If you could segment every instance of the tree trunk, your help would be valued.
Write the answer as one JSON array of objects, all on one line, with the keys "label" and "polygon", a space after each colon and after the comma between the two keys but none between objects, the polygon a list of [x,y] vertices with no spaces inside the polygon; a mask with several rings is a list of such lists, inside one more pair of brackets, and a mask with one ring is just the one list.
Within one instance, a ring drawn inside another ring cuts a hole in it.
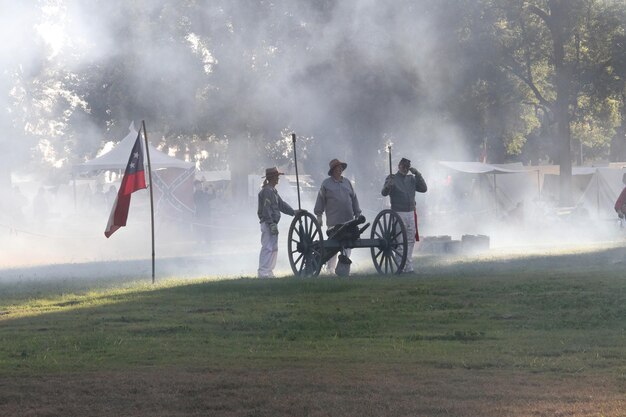
[{"label": "tree trunk", "polygon": [[571,141],[569,104],[571,85],[571,73],[565,62],[565,37],[567,21],[567,2],[562,0],[553,0],[549,2],[551,13],[551,20],[549,28],[553,38],[554,59],[556,83],[555,120],[557,125],[556,138],[559,150],[560,184],[559,201],[561,206],[572,206],[572,176]]},{"label": "tree trunk", "polygon": [[[233,199],[240,204],[246,204],[253,200],[262,182],[261,174],[257,167],[257,162],[254,157],[255,152],[252,151],[252,144],[250,138],[243,137],[239,137],[234,133],[228,134],[228,156],[231,175],[231,190]],[[257,186],[249,190],[248,175],[252,173],[258,176]]]},{"label": "tree trunk", "polygon": [[611,141],[610,160],[614,162],[620,162],[626,160],[626,85],[624,91],[621,96],[621,123],[619,127],[617,127],[616,132]]},{"label": "tree trunk", "polygon": [[560,174],[560,187],[559,200],[561,206],[570,206],[572,203],[572,179],[571,140],[569,109],[568,110],[569,87],[568,89],[569,77],[563,70],[557,70],[556,76],[557,78],[557,96],[555,106],[555,117],[557,126],[556,137],[558,143]]}]

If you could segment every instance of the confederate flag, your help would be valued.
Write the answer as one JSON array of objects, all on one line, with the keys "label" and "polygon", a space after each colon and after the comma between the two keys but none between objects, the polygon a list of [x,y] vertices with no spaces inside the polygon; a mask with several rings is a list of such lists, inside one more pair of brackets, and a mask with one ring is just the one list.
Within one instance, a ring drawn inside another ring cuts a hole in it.
[{"label": "confederate flag", "polygon": [[116,230],[126,225],[132,193],[137,190],[146,188],[143,155],[141,144],[141,128],[132,150],[121,184],[104,233],[107,238],[111,236]]}]

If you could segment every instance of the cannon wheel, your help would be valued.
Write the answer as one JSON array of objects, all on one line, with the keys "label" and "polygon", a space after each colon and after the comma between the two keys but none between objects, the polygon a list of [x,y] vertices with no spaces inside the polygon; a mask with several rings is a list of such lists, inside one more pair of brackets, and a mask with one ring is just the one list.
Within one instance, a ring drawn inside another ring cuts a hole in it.
[{"label": "cannon wheel", "polygon": [[288,255],[290,264],[294,275],[302,277],[318,276],[322,266],[322,259],[324,251],[324,241],[320,225],[314,216],[306,211],[302,211],[297,214],[292,221],[289,229],[288,238]]},{"label": "cannon wheel", "polygon": [[405,265],[407,256],[407,234],[406,229],[399,215],[391,210],[387,209],[380,212],[374,219],[371,234],[371,239],[378,239],[383,243],[379,246],[375,246],[371,247],[372,260],[377,271],[382,274],[396,274],[401,273]]}]

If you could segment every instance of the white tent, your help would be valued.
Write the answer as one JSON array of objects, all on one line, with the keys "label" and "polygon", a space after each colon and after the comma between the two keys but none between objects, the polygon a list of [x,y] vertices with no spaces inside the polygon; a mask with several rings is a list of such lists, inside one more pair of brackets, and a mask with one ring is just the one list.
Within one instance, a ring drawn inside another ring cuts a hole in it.
[{"label": "white tent", "polygon": [[[124,170],[128,162],[130,154],[138,134],[132,123],[129,128],[129,132],[112,150],[92,160],[74,166],[74,173],[83,173],[92,171],[113,170]],[[194,164],[171,157],[149,144],[150,161],[152,170],[156,170],[166,168],[177,168],[188,169],[195,165]],[[144,148],[144,160],[147,165],[147,159]]]},{"label": "white tent", "polygon": [[467,206],[463,209],[487,212],[494,210],[497,216],[500,211],[506,212],[514,208],[528,198],[537,197],[539,193],[539,180],[538,169],[531,167],[524,167],[522,163],[496,164],[489,164],[478,162],[465,162],[439,161],[439,165],[443,166],[449,171],[464,175],[465,179],[457,178],[452,192],[458,193],[457,198],[461,198]]},{"label": "white tent", "polygon": [[499,174],[520,173],[524,173],[530,170],[525,168],[522,163],[496,164],[490,164],[478,162],[467,162],[439,161],[440,164],[455,171],[472,174]]},{"label": "white tent", "polygon": [[[600,218],[613,218],[617,215],[614,210],[614,205],[624,185],[621,178],[626,171],[626,164],[612,164],[612,166],[604,167],[572,167],[572,189],[574,201],[576,206],[585,208],[590,215]],[[558,198],[558,187],[559,177],[558,173],[549,174],[545,174],[542,195],[546,198],[551,198],[555,200]]]},{"label": "white tent", "polygon": [[600,218],[615,218],[616,214],[614,207],[616,200],[623,188],[622,177],[625,171],[618,168],[601,167],[596,169],[594,174],[579,201],[579,204],[583,205],[590,213]]}]

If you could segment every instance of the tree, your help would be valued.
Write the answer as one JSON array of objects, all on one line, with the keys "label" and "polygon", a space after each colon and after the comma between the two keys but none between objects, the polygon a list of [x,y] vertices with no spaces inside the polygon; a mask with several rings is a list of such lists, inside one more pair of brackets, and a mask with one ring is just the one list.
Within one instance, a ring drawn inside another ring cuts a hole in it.
[{"label": "tree", "polygon": [[0,189],[9,186],[11,181],[11,173],[15,168],[28,162],[30,158],[30,149],[36,145],[31,127],[36,126],[30,112],[36,110],[29,98],[34,94],[41,98],[41,85],[30,82],[41,74],[45,68],[43,56],[44,46],[38,38],[32,36],[34,27],[40,18],[40,12],[31,10],[30,6],[19,4],[11,7],[10,12],[4,13],[0,16],[0,33],[4,35],[4,39],[12,39],[12,42],[5,42],[0,50],[0,119],[0,145],[4,151],[0,154]]},{"label": "tree", "polygon": [[[466,148],[475,155],[486,139],[492,160],[502,162],[511,159],[537,160],[546,153],[561,164],[564,182],[571,172],[571,140],[584,144],[586,155],[602,156],[612,135],[615,150],[624,138],[624,1],[594,0],[433,0],[385,2],[324,0],[315,2],[219,0],[56,1],[44,1],[35,7],[39,13],[59,7],[71,30],[67,46],[54,55],[35,43],[28,47],[37,58],[10,70],[0,87],[13,93],[8,102],[12,127],[27,128],[28,141],[45,143],[66,166],[94,156],[104,141],[123,137],[131,119],[146,119],[152,140],[186,158],[223,168],[227,163],[242,176],[287,159],[286,131],[308,138],[303,164],[316,160],[309,170],[320,172],[320,161],[333,157],[376,160],[386,138],[396,138],[397,150],[449,157],[451,146],[446,146],[449,132],[458,132]],[[353,164],[350,173],[372,176],[370,164]],[[35,12],[26,26],[28,34],[43,20]],[[529,142],[539,143],[535,156],[529,153]],[[568,184],[564,183],[562,203],[566,205]],[[215,155],[228,152],[229,161]],[[560,150],[551,151],[551,138]]]},{"label": "tree", "polygon": [[[530,103],[543,113],[542,120],[554,128],[553,135],[557,145],[560,170],[560,204],[571,205],[572,137],[572,125],[578,128],[575,133],[581,134],[582,121],[598,126],[597,120],[604,121],[606,130],[602,138],[608,138],[611,126],[610,106],[598,100],[598,96],[593,94],[591,86],[597,86],[599,82],[597,76],[610,60],[608,45],[619,24],[615,21],[610,21],[602,12],[607,6],[607,2],[594,0],[505,0],[498,2],[485,2],[488,7],[499,8],[500,19],[495,22],[500,40],[502,54],[500,65],[521,82],[523,88],[527,89]],[[597,30],[602,25],[610,28],[609,32]]]}]

